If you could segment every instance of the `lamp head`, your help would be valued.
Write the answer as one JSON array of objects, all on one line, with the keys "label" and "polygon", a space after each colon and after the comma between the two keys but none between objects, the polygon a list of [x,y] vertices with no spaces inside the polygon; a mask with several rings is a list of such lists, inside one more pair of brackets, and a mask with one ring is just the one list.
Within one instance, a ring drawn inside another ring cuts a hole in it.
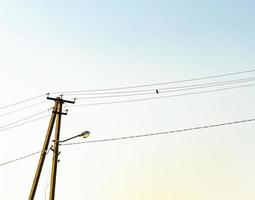
[{"label": "lamp head", "polygon": [[90,132],[89,131],[85,131],[81,133],[80,136],[84,138],[87,138],[90,134]]}]

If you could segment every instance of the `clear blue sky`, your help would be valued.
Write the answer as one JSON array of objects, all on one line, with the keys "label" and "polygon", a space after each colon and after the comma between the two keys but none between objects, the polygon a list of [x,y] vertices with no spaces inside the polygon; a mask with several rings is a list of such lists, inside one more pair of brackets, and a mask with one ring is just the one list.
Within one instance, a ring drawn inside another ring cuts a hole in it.
[{"label": "clear blue sky", "polygon": [[[1,106],[43,93],[65,90],[73,90],[116,87],[184,79],[254,69],[255,63],[255,22],[254,1],[229,1],[225,0],[207,1],[168,1],[164,0],[152,1],[75,1],[28,1],[0,0],[0,62]],[[157,137],[126,142],[69,147],[62,148],[57,187],[57,199],[126,200],[167,200],[171,199],[176,200],[251,200],[255,198],[254,186],[255,172],[254,124],[200,131],[194,134]],[[254,117],[254,104],[253,87],[225,92],[143,102],[93,107],[74,108],[69,110],[69,115],[64,117],[62,131],[63,139],[88,128],[92,132],[91,139],[123,136],[131,134],[148,133]],[[35,151],[41,148],[43,138],[47,127],[48,119],[0,133],[0,162]],[[17,199],[27,199],[38,157],[34,157],[15,164],[0,168],[0,199],[10,200]],[[51,154],[49,155],[39,187],[37,199],[44,199],[48,189]],[[4,124],[36,112],[37,110],[30,110],[0,121]],[[42,104],[41,109],[50,107],[52,102]]]}]

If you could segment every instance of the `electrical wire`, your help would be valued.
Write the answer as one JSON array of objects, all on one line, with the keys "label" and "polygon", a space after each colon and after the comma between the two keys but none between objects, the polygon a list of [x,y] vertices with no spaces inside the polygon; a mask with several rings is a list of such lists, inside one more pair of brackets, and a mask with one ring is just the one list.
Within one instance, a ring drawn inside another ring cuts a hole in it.
[{"label": "electrical wire", "polygon": [[[143,93],[145,92],[141,93],[130,94],[114,95],[97,96],[83,97],[76,97],[76,99],[96,99],[109,98],[124,97],[137,96],[152,95],[156,93],[158,94],[162,94],[176,92],[184,91],[189,90],[194,90],[206,88],[221,86],[232,84],[241,83],[239,82],[233,82],[229,83],[223,83],[211,85],[201,86],[193,87],[189,88],[175,89],[169,88],[157,89],[157,92],[155,92],[155,90],[150,91],[152,92]],[[251,79],[248,81],[254,81],[255,79]],[[245,82],[247,82],[246,80]]]},{"label": "electrical wire", "polygon": [[[159,91],[171,90],[172,91],[179,91],[193,89],[197,89],[201,88],[219,86],[233,84],[247,82],[254,81],[255,79],[255,77],[251,77],[243,79],[238,79],[230,80],[226,81],[214,82],[199,84],[188,85],[171,87],[163,88],[156,88]],[[68,94],[64,95],[67,96],[95,96],[95,98],[99,96],[96,95],[104,95],[121,94],[136,95],[137,93],[150,92],[155,93],[155,88],[150,88],[150,89],[137,90],[119,91],[108,92],[94,93],[86,93]],[[88,97],[86,97],[78,97],[75,99],[84,99]],[[144,94],[148,94],[150,93],[146,93]],[[92,98],[94,97],[90,97],[88,98]],[[136,94],[131,94],[134,93]]]},{"label": "electrical wire", "polygon": [[[255,118],[249,118],[251,119],[241,120],[235,121],[222,123],[207,125],[194,127],[181,129],[167,131],[161,132],[151,133],[147,134],[133,135],[120,137],[108,138],[95,140],[80,142],[71,143],[63,144],[59,144],[62,146],[70,146],[83,144],[94,143],[100,143],[104,142],[117,141],[131,139],[148,137],[153,136],[168,135],[166,134],[180,133],[184,132],[193,131],[218,127],[225,126],[250,122],[254,122],[255,120]],[[0,167],[28,158],[37,154],[41,153],[43,151],[38,151],[24,156],[22,156],[6,162],[0,163]]]},{"label": "electrical wire", "polygon": [[27,158],[31,157],[40,153],[42,152],[40,151],[36,151],[38,152],[34,152],[30,154],[19,157],[14,159],[0,164],[0,167],[13,163],[18,161],[23,160]]},{"label": "electrical wire", "polygon": [[3,109],[13,106],[23,103],[34,100],[35,99],[41,98],[42,97],[48,94],[42,94],[44,95],[40,95],[36,96],[26,99],[13,103],[0,107],[0,110]]},{"label": "electrical wire", "polygon": [[0,131],[2,129],[18,123],[19,122],[32,118],[46,112],[50,111],[52,108],[46,110],[33,114],[26,117],[10,123],[0,127]]},{"label": "electrical wire", "polygon": [[250,118],[252,119],[241,120],[229,122],[217,124],[214,124],[202,126],[187,128],[168,131],[153,133],[146,134],[134,135],[120,137],[110,138],[95,140],[79,142],[63,144],[59,144],[62,146],[66,146],[84,144],[93,143],[97,143],[106,142],[123,140],[130,139],[147,137],[152,136],[164,135],[168,134],[179,133],[185,132],[198,130],[203,129],[213,128],[217,127],[230,125],[244,123],[251,122],[255,121],[255,118]]},{"label": "electrical wire", "polygon": [[209,76],[196,78],[173,81],[170,81],[158,83],[148,84],[138,85],[123,87],[108,88],[96,89],[80,90],[66,91],[52,92],[49,94],[62,94],[79,93],[90,92],[103,91],[120,90],[127,89],[138,88],[154,86],[164,85],[176,83],[181,83],[195,81],[208,79],[217,78],[228,76],[238,75],[242,74],[251,73],[255,72],[255,70],[245,70],[247,71],[242,71],[231,73],[227,73],[219,75]]},{"label": "electrical wire", "polygon": [[171,98],[175,97],[186,96],[200,94],[215,92],[220,91],[230,90],[239,88],[243,88],[248,87],[255,86],[255,84],[246,84],[248,85],[244,85],[232,87],[223,88],[211,90],[207,90],[195,92],[186,93],[171,95],[162,96],[152,97],[145,98],[133,99],[124,100],[116,101],[112,101],[102,102],[92,103],[80,104],[68,106],[71,107],[80,107],[93,106],[102,105],[115,104],[131,102],[136,102],[140,101],[153,100],[158,99]]},{"label": "electrical wire", "polygon": [[21,123],[11,126],[8,127],[0,130],[0,132],[7,131],[7,130],[22,126],[26,124],[27,124],[43,119],[48,117],[51,115],[44,115],[46,116],[42,116],[42,117],[27,121],[26,121],[22,123]]},{"label": "electrical wire", "polygon": [[47,100],[44,100],[39,102],[26,106],[25,106],[19,109],[17,109],[13,111],[5,113],[1,115],[0,114],[0,118],[13,114],[19,112],[23,110],[30,109],[28,108],[34,107],[41,104],[45,102]]},{"label": "electrical wire", "polygon": [[[161,94],[173,92],[177,92],[187,90],[199,89],[202,88],[219,86],[224,85],[233,84],[243,82],[251,81],[255,80],[253,76],[249,78],[242,79],[238,79],[227,81],[219,82],[215,82],[203,84],[190,85],[175,87],[158,89],[159,93]],[[163,98],[180,96],[196,94],[215,91],[216,90],[204,91],[192,93],[187,93],[168,96],[163,96],[148,98],[127,100],[114,102],[104,102],[96,103],[81,105],[77,105],[78,107],[81,106],[100,105],[104,104],[121,103],[127,102],[140,101],[158,98]],[[124,97],[135,96],[146,95],[150,95],[155,94],[155,90],[151,90],[153,91],[150,93],[139,93],[135,94],[117,95],[106,96],[86,97],[79,97],[75,99],[96,99],[103,98]],[[42,103],[46,101],[45,100],[43,101],[29,105],[11,112],[0,115],[0,118],[20,111],[23,110],[33,107]],[[25,118],[9,124],[8,124],[4,126],[0,127],[0,129],[2,129],[23,120],[28,119],[26,118]],[[224,90],[227,89],[234,89],[232,88],[223,88]],[[181,89],[173,89],[175,88],[183,88]],[[166,91],[164,90],[169,90],[170,88],[170,91]],[[30,116],[28,117],[33,117],[34,115]],[[218,91],[222,89],[218,89],[217,91]],[[242,87],[244,86],[240,86],[238,87]],[[129,91],[125,91],[123,92],[127,92]],[[195,87],[193,88],[190,87]]]}]

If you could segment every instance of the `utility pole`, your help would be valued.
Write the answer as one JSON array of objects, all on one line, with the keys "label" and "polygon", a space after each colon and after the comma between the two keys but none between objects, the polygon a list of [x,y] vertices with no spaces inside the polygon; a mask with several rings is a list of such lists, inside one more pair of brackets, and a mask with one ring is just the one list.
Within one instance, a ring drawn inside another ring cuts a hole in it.
[{"label": "utility pole", "polygon": [[[45,159],[45,158],[49,144],[50,139],[55,121],[55,119],[56,121],[55,137],[54,142],[53,152],[52,169],[51,179],[50,196],[49,200],[54,200],[55,196],[55,189],[56,181],[57,167],[59,151],[59,141],[60,133],[61,119],[61,115],[67,115],[67,113],[62,113],[62,107],[63,103],[76,103],[73,101],[63,100],[62,97],[53,98],[49,97],[47,97],[48,100],[52,100],[55,101],[55,105],[54,105],[52,113],[47,132],[43,146],[35,175],[30,193],[29,198],[29,200],[34,200],[34,198],[38,184],[43,166]],[[57,116],[57,120],[56,120],[56,116]]]},{"label": "utility pole", "polygon": [[47,151],[49,144],[50,139],[56,116],[56,113],[58,104],[59,103],[55,102],[51,116],[48,128],[45,139],[41,153],[36,172],[34,178],[32,186],[29,197],[29,200],[33,200],[36,192],[37,187],[40,177],[43,166]]}]

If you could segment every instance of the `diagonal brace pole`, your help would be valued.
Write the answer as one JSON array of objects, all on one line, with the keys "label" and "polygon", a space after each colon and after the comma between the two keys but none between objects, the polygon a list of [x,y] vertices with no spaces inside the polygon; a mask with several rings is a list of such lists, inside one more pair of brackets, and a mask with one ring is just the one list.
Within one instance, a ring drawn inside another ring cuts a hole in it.
[{"label": "diagonal brace pole", "polygon": [[58,105],[58,102],[56,101],[54,106],[53,109],[50,120],[47,132],[42,149],[36,172],[34,178],[31,189],[29,197],[29,200],[33,200],[35,195],[38,184],[40,177],[43,166],[45,159],[51,136],[54,124],[56,117],[56,113]]}]

